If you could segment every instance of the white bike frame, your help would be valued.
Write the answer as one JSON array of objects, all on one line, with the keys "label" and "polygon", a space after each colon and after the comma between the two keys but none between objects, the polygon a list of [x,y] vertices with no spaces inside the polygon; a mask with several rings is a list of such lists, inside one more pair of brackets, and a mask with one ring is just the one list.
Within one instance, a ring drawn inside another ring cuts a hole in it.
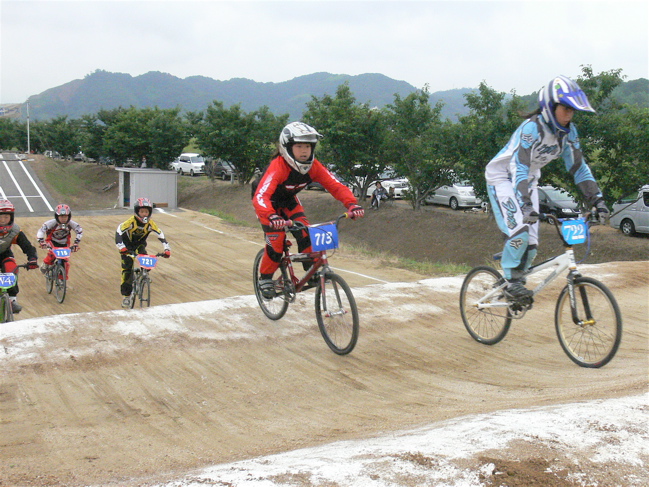
[{"label": "white bike frame", "polygon": [[[573,248],[568,247],[564,253],[549,260],[532,267],[528,271],[525,276],[533,275],[543,270],[553,267],[555,268],[533,291],[533,295],[536,295],[543,290],[546,286],[567,269],[572,273],[577,272],[577,266],[575,261]],[[505,281],[502,285],[494,289],[479,300],[475,305],[478,309],[494,308],[501,307],[508,307],[510,303],[504,301],[494,302],[484,302],[489,300],[495,295],[501,292],[507,284]],[[573,294],[571,289],[571,302],[573,299]]]}]

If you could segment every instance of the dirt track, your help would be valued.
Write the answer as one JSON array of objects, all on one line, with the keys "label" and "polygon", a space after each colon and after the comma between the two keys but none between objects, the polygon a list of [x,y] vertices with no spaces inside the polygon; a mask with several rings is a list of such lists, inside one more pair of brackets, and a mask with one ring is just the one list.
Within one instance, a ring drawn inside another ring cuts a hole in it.
[{"label": "dirt track", "polygon": [[[313,314],[312,291],[304,294],[279,323],[264,318],[251,295],[251,260],[260,247],[260,232],[224,225],[217,218],[193,212],[178,212],[154,217],[168,234],[174,255],[154,270],[153,305],[170,304],[229,298],[222,301],[138,311],[109,311],[119,309],[119,259],[112,241],[114,228],[127,214],[76,219],[85,227],[84,249],[73,257],[72,288],[62,306],[45,293],[40,272],[21,274],[23,314],[0,335],[3,347],[0,404],[2,432],[0,443],[0,485],[143,485],[198,467],[350,438],[360,438],[468,414],[597,398],[621,397],[646,392],[649,315],[649,261],[595,265],[586,272],[604,281],[615,294],[623,312],[625,332],[617,358],[600,370],[577,368],[563,353],[554,334],[552,315],[558,284],[548,290],[522,322],[515,322],[506,340],[494,347],[479,346],[464,331],[456,304],[461,277],[415,282],[423,277],[407,271],[383,268],[377,263],[354,260],[342,250],[330,260],[335,267],[358,272],[342,274],[355,291],[361,315],[361,338],[353,354],[340,358],[329,351],[320,337]],[[19,223],[31,237],[43,219],[20,218]],[[24,321],[28,318],[90,311],[102,313]],[[150,251],[159,249],[157,242],[150,242]]]}]

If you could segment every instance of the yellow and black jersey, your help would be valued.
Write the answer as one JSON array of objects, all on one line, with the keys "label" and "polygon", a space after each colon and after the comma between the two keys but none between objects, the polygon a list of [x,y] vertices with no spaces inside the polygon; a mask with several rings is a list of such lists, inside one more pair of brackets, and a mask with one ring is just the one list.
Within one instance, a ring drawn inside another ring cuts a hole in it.
[{"label": "yellow and black jersey", "polygon": [[132,216],[127,220],[119,225],[116,230],[115,241],[116,245],[120,251],[124,248],[134,252],[141,244],[145,243],[150,233],[155,233],[160,241],[163,245],[165,250],[169,250],[169,246],[161,229],[157,226],[155,222],[150,219],[144,224],[138,221],[136,217]]}]

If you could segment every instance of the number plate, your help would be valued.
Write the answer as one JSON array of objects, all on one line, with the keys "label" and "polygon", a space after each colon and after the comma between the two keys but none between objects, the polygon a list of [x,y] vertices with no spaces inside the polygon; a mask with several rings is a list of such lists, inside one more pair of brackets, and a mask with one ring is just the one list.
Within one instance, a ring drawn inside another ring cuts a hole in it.
[{"label": "number plate", "polygon": [[567,243],[571,245],[584,243],[586,241],[587,237],[588,228],[586,223],[582,218],[577,220],[570,220],[562,222],[562,232],[563,236]]},{"label": "number plate", "polygon": [[313,251],[320,251],[334,249],[338,248],[338,233],[336,225],[331,223],[326,224],[309,226],[309,233]]},{"label": "number plate", "polygon": [[70,248],[56,248],[56,247],[52,249],[52,250],[56,258],[67,258],[71,255],[71,251]]},{"label": "number plate", "polygon": [[12,273],[1,273],[0,276],[0,288],[5,289],[6,289],[10,288],[14,286],[16,282],[16,276]]},{"label": "number plate", "polygon": [[140,266],[147,269],[151,269],[155,268],[157,263],[158,259],[155,255],[138,255],[137,258],[138,261]]}]

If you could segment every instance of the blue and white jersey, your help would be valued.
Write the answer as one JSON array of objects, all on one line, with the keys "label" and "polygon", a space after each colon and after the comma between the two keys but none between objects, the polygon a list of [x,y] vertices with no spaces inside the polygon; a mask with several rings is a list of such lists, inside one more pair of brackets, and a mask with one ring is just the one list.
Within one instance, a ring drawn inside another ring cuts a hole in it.
[{"label": "blue and white jersey", "polygon": [[542,115],[535,115],[522,123],[514,133],[506,145],[488,164],[485,171],[486,183],[494,186],[508,180],[520,194],[523,202],[530,201],[529,192],[531,188],[535,188],[541,175],[541,169],[552,161],[561,157],[564,162],[566,170],[573,176],[575,182],[586,198],[587,202],[591,204],[601,197],[601,193],[597,185],[590,169],[583,158],[576,127],[574,123],[570,123],[570,132],[566,134],[561,132],[555,133],[545,122]]}]

